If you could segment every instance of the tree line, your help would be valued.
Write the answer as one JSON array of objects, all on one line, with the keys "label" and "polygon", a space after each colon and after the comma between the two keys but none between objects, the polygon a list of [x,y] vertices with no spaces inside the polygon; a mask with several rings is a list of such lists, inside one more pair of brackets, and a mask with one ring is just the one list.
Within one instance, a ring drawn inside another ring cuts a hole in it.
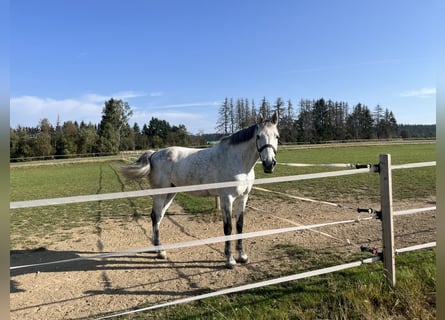
[{"label": "tree line", "polygon": [[10,160],[17,161],[32,157],[53,158],[66,157],[70,155],[97,154],[114,154],[126,150],[140,150],[160,148],[169,145],[195,145],[206,144],[202,137],[190,135],[184,125],[172,126],[166,121],[152,117],[148,124],[144,124],[141,128],[136,122],[130,127],[129,120],[133,113],[128,103],[113,98],[105,102],[102,113],[102,118],[99,124],[71,121],[66,121],[62,124],[59,119],[54,127],[46,118],[42,119],[36,127],[22,127],[10,128]]},{"label": "tree line", "polygon": [[105,102],[102,112],[102,118],[99,124],[72,121],[58,122],[53,126],[46,118],[42,119],[36,127],[22,127],[10,128],[10,161],[20,161],[29,157],[60,158],[72,155],[95,154],[115,154],[120,151],[154,149],[171,145],[186,146],[204,145],[255,123],[259,113],[268,118],[276,110],[279,115],[280,140],[285,143],[316,143],[335,140],[380,139],[422,137],[435,137],[435,125],[398,125],[393,112],[378,105],[371,111],[366,105],[359,103],[350,108],[348,102],[327,100],[322,98],[315,100],[301,99],[295,108],[290,98],[286,101],[278,97],[272,105],[264,96],[257,108],[254,99],[241,98],[235,99],[226,97],[218,110],[218,116],[214,134],[192,135],[188,133],[185,125],[172,125],[166,121],[152,117],[150,121],[141,127],[136,122],[130,127],[129,120],[133,113],[127,102],[111,98]]},{"label": "tree line", "polygon": [[264,96],[257,110],[254,100],[249,101],[245,98],[238,99],[226,98],[219,109],[216,130],[222,134],[229,134],[236,131],[249,123],[254,123],[258,113],[262,113],[264,117],[268,117],[277,110],[279,117],[279,128],[281,142],[316,143],[333,140],[366,139],[389,139],[398,136],[398,125],[393,112],[378,105],[371,111],[368,106],[359,103],[350,108],[348,102],[327,100],[321,98],[316,100],[300,99],[296,111],[291,100],[285,101],[278,97],[272,105]]}]

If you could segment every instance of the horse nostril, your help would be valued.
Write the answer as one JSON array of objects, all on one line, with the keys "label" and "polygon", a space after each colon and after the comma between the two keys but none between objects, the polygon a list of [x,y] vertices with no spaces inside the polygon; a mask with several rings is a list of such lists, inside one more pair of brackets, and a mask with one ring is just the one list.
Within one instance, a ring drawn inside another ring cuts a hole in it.
[{"label": "horse nostril", "polygon": [[274,167],[277,163],[275,159],[273,161],[273,165]]}]

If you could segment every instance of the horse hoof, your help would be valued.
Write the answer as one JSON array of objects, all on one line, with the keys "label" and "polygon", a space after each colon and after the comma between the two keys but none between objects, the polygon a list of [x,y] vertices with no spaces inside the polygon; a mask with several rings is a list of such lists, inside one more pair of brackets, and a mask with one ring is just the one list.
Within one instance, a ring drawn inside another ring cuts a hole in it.
[{"label": "horse hoof", "polygon": [[235,261],[238,263],[248,263],[249,261],[248,257],[247,256],[247,255],[243,256],[237,257],[239,258]]},{"label": "horse hoof", "polygon": [[227,260],[225,265],[227,269],[234,269],[236,266],[236,262],[234,258],[232,256],[231,258]]},{"label": "horse hoof", "polygon": [[158,251],[157,256],[158,259],[165,259],[163,260],[167,259],[167,255],[166,251]]}]

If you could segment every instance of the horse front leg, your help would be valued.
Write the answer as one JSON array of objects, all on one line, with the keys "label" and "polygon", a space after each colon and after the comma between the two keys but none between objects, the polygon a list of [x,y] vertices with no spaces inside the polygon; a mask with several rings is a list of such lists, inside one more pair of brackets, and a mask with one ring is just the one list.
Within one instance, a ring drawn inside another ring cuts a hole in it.
[{"label": "horse front leg", "polygon": [[[236,200],[235,204],[236,222],[236,226],[237,232],[238,234],[242,234],[243,230],[244,212],[246,204],[248,199],[248,195],[242,195],[241,197]],[[248,257],[246,253],[244,252],[243,247],[243,242],[242,238],[237,240],[236,248],[238,252],[239,256],[238,257],[237,262],[243,263],[247,263],[248,261]]]},{"label": "horse front leg", "polygon": [[[221,196],[221,206],[222,214],[224,229],[224,233],[227,237],[227,235],[231,235],[232,231],[232,218],[231,220],[232,212],[232,208],[233,200],[231,196]],[[231,242],[226,240],[225,244],[225,248],[224,252],[226,257],[226,267],[232,269],[235,267],[236,263],[231,251]]]}]

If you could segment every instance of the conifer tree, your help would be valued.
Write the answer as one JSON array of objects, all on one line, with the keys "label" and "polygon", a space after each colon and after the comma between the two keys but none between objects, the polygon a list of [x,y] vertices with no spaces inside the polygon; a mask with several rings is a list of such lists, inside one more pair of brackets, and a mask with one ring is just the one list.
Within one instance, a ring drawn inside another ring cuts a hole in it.
[{"label": "conifer tree", "polygon": [[223,103],[220,107],[218,112],[218,116],[216,128],[217,133],[224,134],[222,135],[227,135],[229,134],[230,122],[230,110],[229,101],[227,97],[226,97]]}]

